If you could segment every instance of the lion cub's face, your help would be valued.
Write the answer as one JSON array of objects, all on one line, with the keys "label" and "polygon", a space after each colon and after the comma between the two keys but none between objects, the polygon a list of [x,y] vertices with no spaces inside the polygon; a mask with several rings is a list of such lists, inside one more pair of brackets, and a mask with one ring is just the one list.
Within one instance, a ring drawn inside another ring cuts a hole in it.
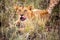
[{"label": "lion cub's face", "polygon": [[17,7],[16,9],[16,13],[19,15],[20,21],[26,21],[24,20],[29,19],[33,16],[32,15],[31,7]]}]

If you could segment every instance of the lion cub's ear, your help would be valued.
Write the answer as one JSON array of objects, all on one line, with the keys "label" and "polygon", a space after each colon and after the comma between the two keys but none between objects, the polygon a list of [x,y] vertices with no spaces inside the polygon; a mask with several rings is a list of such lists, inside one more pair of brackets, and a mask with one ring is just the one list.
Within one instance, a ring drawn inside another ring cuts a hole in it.
[{"label": "lion cub's ear", "polygon": [[19,6],[14,6],[14,9],[17,10],[18,10]]},{"label": "lion cub's ear", "polygon": [[29,11],[30,10],[34,9],[34,7],[32,6],[28,6]]},{"label": "lion cub's ear", "polygon": [[19,6],[16,4],[13,6],[14,10],[18,10],[21,6],[22,5]]}]

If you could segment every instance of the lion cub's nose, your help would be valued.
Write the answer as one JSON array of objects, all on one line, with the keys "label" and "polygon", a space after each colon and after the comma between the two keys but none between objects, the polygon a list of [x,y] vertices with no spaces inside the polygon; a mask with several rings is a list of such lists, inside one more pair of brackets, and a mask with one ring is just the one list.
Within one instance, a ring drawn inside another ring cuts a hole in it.
[{"label": "lion cub's nose", "polygon": [[20,15],[23,16],[23,14]]}]

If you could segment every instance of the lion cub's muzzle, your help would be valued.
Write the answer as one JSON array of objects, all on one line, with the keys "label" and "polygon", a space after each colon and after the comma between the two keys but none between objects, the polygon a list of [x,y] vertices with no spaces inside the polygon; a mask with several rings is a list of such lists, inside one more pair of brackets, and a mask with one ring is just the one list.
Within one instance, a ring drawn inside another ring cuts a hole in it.
[{"label": "lion cub's muzzle", "polygon": [[21,15],[20,20],[23,21],[27,18],[23,15]]}]

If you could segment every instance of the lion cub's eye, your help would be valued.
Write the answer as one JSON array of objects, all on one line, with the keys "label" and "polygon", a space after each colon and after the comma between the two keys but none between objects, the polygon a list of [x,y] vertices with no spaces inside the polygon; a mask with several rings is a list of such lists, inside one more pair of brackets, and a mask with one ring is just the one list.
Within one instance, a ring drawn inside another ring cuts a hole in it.
[{"label": "lion cub's eye", "polygon": [[27,10],[24,10],[25,13]]},{"label": "lion cub's eye", "polygon": [[21,11],[20,9],[19,11]]}]

